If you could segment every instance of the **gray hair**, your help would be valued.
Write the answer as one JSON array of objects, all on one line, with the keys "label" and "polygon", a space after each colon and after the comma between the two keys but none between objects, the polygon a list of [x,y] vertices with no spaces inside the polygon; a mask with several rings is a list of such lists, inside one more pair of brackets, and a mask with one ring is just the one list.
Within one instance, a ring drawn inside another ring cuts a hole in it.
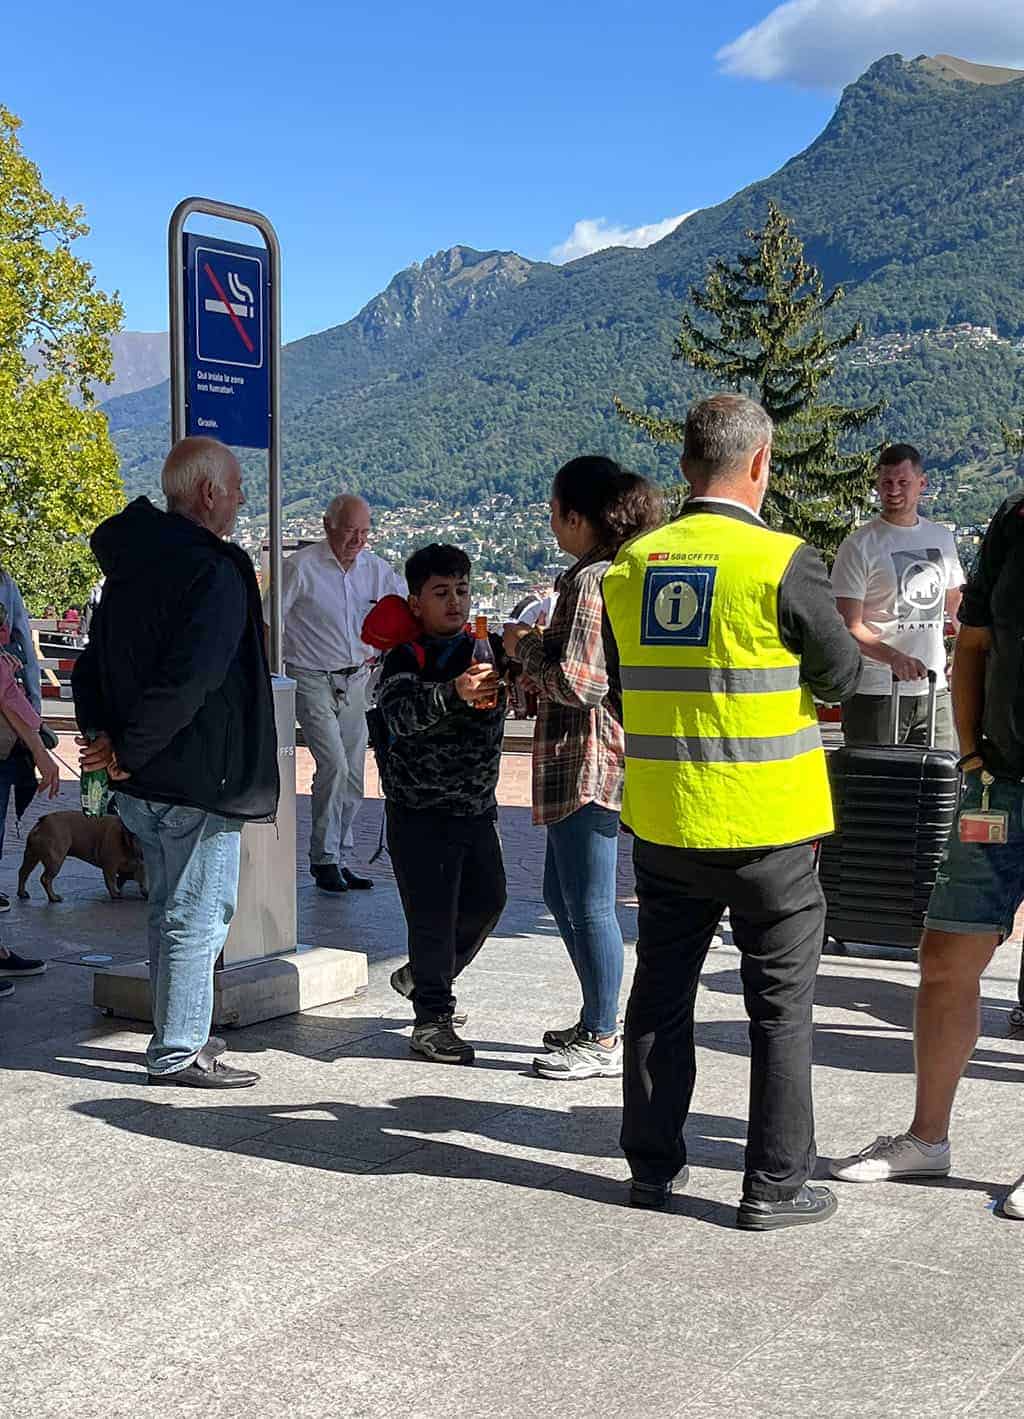
[{"label": "gray hair", "polygon": [[192,503],[201,485],[208,481],[223,492],[227,490],[227,475],[236,461],[229,448],[215,439],[201,436],[192,436],[181,439],[173,446],[164,463],[161,475],[161,485],[169,506],[186,506]]},{"label": "gray hair", "polygon": [[773,424],[763,407],[752,399],[738,394],[718,394],[693,406],[688,414],[685,429],[683,460],[710,480],[728,474],[743,457],[772,442]]},{"label": "gray hair", "polygon": [[365,499],[360,495],[352,493],[343,492],[336,495],[327,506],[324,516],[326,522],[332,527],[337,526],[339,517],[345,505],[349,503],[359,503],[368,508],[369,506]]}]

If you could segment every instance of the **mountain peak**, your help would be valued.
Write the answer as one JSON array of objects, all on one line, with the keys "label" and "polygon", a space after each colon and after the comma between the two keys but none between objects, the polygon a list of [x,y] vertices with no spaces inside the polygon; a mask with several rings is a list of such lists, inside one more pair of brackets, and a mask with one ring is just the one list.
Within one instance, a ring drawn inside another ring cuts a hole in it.
[{"label": "mountain peak", "polygon": [[513,251],[479,251],[466,245],[457,245],[427,257],[422,263],[415,262],[394,276],[384,291],[365,306],[356,319],[365,334],[380,336],[414,324],[429,328],[450,319],[459,319],[475,306],[498,298],[511,289],[524,283],[541,263],[530,262]]},{"label": "mountain peak", "polygon": [[1001,86],[1024,78],[1024,70],[975,63],[947,54],[938,54],[933,57],[922,56],[916,62],[921,68],[943,79],[964,81],[982,85]]}]

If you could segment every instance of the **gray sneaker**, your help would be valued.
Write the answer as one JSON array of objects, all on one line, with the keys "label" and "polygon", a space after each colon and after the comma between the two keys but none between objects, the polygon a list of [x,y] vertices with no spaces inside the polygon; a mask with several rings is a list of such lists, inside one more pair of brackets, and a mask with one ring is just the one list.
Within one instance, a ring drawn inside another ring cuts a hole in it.
[{"label": "gray sneaker", "polygon": [[603,1046],[580,1029],[574,1040],[546,1055],[535,1057],[533,1061],[534,1072],[541,1078],[557,1080],[580,1079],[595,1077],[621,1077],[623,1070],[623,1050],[621,1037],[617,1037],[611,1046]]},{"label": "gray sneaker", "polygon": [[468,1065],[474,1062],[475,1052],[472,1046],[455,1034],[450,1017],[444,1020],[414,1025],[409,1049],[433,1062],[457,1065]]},{"label": "gray sneaker", "polygon": [[[414,988],[414,982],[410,964],[407,962],[392,973],[390,977],[390,984],[395,991],[406,999],[411,1000]],[[468,1013],[455,1011],[451,1018],[453,1024],[461,1027],[465,1025],[468,1019]]]},{"label": "gray sneaker", "polygon": [[913,1178],[946,1177],[951,1169],[951,1154],[948,1142],[941,1148],[924,1148],[910,1133],[893,1136],[882,1135],[858,1153],[848,1157],[832,1159],[829,1165],[832,1176],[843,1181],[863,1183]]}]

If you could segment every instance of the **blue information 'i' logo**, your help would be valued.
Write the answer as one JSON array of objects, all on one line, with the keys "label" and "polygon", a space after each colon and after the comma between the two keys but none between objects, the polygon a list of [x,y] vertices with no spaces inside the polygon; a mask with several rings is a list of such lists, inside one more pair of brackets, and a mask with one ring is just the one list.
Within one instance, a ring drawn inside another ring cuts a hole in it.
[{"label": "blue information 'i' logo", "polygon": [[709,637],[711,608],[717,567],[688,566],[684,567],[648,567],[645,578],[642,610],[641,645],[707,646]]}]

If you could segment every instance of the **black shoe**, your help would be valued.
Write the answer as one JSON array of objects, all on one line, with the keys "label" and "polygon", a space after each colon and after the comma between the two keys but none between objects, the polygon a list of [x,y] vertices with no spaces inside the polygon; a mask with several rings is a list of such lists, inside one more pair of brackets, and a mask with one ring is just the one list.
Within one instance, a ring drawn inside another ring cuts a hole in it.
[{"label": "black shoe", "polygon": [[24,958],[14,952],[10,952],[8,956],[0,959],[0,978],[9,977],[16,978],[43,974],[46,969],[46,962],[42,960]]},{"label": "black shoe", "polygon": [[311,865],[311,874],[320,890],[329,893],[343,893],[349,890],[348,884],[343,878],[336,864]]},{"label": "black shoe", "polygon": [[161,1074],[148,1073],[148,1082],[152,1085],[187,1087],[206,1089],[225,1089],[251,1087],[259,1081],[260,1075],[254,1071],[237,1068],[223,1064],[219,1058],[201,1052],[194,1063],[182,1070]]},{"label": "black shoe", "polygon": [[451,1017],[442,1020],[414,1025],[409,1049],[434,1062],[458,1065],[468,1065],[474,1063],[475,1055],[473,1047],[458,1036],[452,1027]]},{"label": "black shoe", "polygon": [[[395,991],[408,1000],[412,999],[414,984],[410,963],[406,963],[394,971],[390,977],[390,984]],[[451,1017],[451,1024],[462,1027],[466,1024],[468,1017],[466,1012],[454,1011]]]},{"label": "black shoe", "polygon": [[0,980],[0,998],[8,997],[14,994],[15,988],[13,982],[6,980]]},{"label": "black shoe", "polygon": [[542,1036],[542,1046],[546,1051],[551,1052],[559,1050],[575,1042],[581,1030],[581,1024],[578,1020],[576,1023],[568,1027],[560,1029],[551,1029],[544,1032]]},{"label": "black shoe", "polygon": [[684,1186],[688,1180],[689,1168],[684,1166],[674,1179],[662,1184],[654,1184],[631,1180],[628,1205],[633,1208],[652,1210],[668,1210],[675,1181]]},{"label": "black shoe", "polygon": [[340,874],[347,886],[351,890],[368,890],[374,888],[374,881],[369,878],[359,876],[346,867],[343,867]]},{"label": "black shoe", "polygon": [[737,1226],[744,1230],[765,1231],[826,1221],[834,1214],[838,1206],[837,1198],[827,1187],[804,1185],[793,1198],[780,1201],[765,1201],[743,1198],[738,1211]]},{"label": "black shoe", "polygon": [[0,913],[4,913],[9,911],[11,906],[10,899],[4,894],[0,892]]}]

